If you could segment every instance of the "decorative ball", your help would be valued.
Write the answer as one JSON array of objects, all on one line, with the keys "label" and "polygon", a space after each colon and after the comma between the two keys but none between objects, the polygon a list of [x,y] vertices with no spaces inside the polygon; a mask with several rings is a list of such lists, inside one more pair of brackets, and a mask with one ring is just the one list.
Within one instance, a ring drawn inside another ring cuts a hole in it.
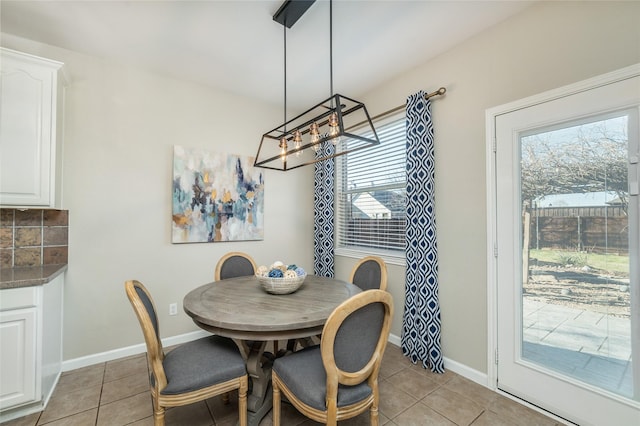
[{"label": "decorative ball", "polygon": [[268,273],[268,277],[275,278],[281,278],[284,276],[283,272],[279,269],[273,269]]},{"label": "decorative ball", "polygon": [[294,270],[294,272],[297,268],[298,267],[294,264],[289,265],[287,266],[287,270]]},{"label": "decorative ball", "polygon": [[284,263],[280,261],[275,261],[270,267],[270,269],[274,269],[279,268],[279,267],[284,265]]},{"label": "decorative ball", "polygon": [[288,270],[284,272],[284,278],[288,279],[293,278],[297,278],[298,276],[298,274],[293,270]]},{"label": "decorative ball", "polygon": [[302,276],[307,274],[306,273],[305,270],[301,267],[297,267],[295,270],[295,271],[298,276]]},{"label": "decorative ball", "polygon": [[269,273],[269,269],[266,266],[262,265],[257,268],[256,275],[261,276],[267,277]]}]

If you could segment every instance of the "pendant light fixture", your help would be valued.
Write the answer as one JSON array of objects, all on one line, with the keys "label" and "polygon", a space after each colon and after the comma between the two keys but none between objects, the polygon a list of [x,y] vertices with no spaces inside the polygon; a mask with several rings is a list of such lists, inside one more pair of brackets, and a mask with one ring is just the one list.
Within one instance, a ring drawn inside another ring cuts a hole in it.
[{"label": "pendant light fixture", "polygon": [[307,10],[316,0],[286,0],[273,17],[274,20],[284,26],[284,77],[284,123],[263,135],[254,162],[254,166],[271,169],[285,171],[312,164],[379,144],[380,142],[364,103],[333,92],[333,79],[332,0],[329,1],[330,85],[330,97],[287,121],[286,68],[286,29],[291,27]]}]

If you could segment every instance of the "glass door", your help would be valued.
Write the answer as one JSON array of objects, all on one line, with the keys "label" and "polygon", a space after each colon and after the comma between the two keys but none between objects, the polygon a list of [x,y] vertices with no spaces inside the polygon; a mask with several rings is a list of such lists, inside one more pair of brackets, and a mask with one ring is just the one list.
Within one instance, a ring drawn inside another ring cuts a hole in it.
[{"label": "glass door", "polygon": [[538,104],[496,117],[496,194],[498,341],[498,388],[578,424],[611,425],[640,425],[640,392],[638,340],[639,229],[638,202],[638,105],[640,101],[640,78],[635,77]]}]

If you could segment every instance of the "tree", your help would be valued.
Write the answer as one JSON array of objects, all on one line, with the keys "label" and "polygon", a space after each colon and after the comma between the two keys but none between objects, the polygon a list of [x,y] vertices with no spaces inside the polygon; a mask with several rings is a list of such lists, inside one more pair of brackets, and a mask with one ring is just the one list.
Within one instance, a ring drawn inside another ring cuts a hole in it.
[{"label": "tree", "polygon": [[528,203],[544,195],[604,191],[616,192],[622,203],[625,211],[628,203],[627,182],[627,121],[625,116],[580,125],[526,136],[521,139],[521,163],[522,201]]}]

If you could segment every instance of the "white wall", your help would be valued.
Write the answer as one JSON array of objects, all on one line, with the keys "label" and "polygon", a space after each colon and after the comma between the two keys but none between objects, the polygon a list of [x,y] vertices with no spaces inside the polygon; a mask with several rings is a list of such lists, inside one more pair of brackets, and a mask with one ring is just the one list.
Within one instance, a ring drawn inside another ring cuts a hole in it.
[{"label": "white wall", "polygon": [[[198,330],[181,308],[182,297],[190,290],[212,280],[216,261],[227,251],[244,251],[252,255],[258,264],[269,264],[277,259],[313,268],[313,221],[308,212],[313,203],[312,167],[289,172],[265,171],[265,241],[188,244],[171,245],[172,148],[174,144],[244,155],[255,156],[261,135],[281,122],[281,108],[265,105],[227,93],[129,68],[3,34],[3,46],[64,62],[71,81],[66,91],[63,207],[70,211],[69,264],[65,286],[64,359],[68,360],[116,349],[143,342],[141,332],[125,294],[123,284],[126,279],[138,279],[150,289],[159,311],[162,337]],[[168,316],[168,304],[179,303],[179,316]],[[305,214],[300,214],[297,206],[302,206]]]},{"label": "white wall", "polygon": [[[211,279],[215,262],[225,252],[238,249],[250,252],[259,263],[270,263],[275,252],[283,260],[312,265],[312,178],[310,168],[284,173],[266,173],[265,240],[261,242],[170,245],[171,148],[174,143],[254,156],[261,134],[280,121],[281,110],[211,89],[142,72],[3,34],[2,46],[64,61],[72,76],[67,103],[63,204],[70,210],[70,259],[65,298],[65,360],[141,343],[142,337],[123,290],[124,279],[138,278],[150,287],[159,306],[163,337],[196,330],[186,315],[167,316],[169,302],[179,302],[188,290]],[[640,62],[640,2],[542,2],[358,99],[364,100],[372,116],[403,103],[407,95],[421,89],[432,91],[445,85],[448,94],[433,101],[436,142],[436,216],[439,232],[440,297],[443,323],[442,343],[445,357],[483,373],[487,370],[485,131],[485,110],[494,106]],[[404,268],[389,264],[389,290],[394,296],[396,307],[392,333],[400,336],[404,298]],[[347,279],[355,259],[337,258],[336,277]],[[283,199],[293,193],[306,209],[296,210]]]},{"label": "white wall", "polygon": [[[372,116],[404,103],[407,96],[419,90],[434,91],[443,86],[447,88],[446,96],[432,99],[436,157],[436,218],[438,233],[440,297],[442,320],[442,344],[444,357],[483,373],[487,373],[487,267],[485,152],[485,109],[640,62],[640,2],[543,2],[465,42],[419,67],[391,81],[363,98]],[[396,307],[392,333],[399,336],[401,332],[405,268],[389,265],[389,291],[393,294]],[[339,258],[336,263],[336,276],[347,277],[356,259]]]}]

